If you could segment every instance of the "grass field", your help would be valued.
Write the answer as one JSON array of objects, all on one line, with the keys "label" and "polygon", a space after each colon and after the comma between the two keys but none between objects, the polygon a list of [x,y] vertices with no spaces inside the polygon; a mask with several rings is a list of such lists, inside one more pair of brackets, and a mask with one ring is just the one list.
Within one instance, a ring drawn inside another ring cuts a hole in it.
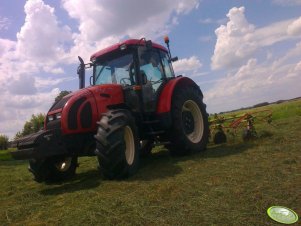
[{"label": "grass field", "polygon": [[250,142],[244,143],[239,138],[231,139],[229,143],[221,145],[209,145],[207,151],[193,156],[177,158],[170,156],[165,148],[156,148],[150,157],[142,160],[139,172],[128,180],[120,181],[108,181],[101,179],[97,170],[97,162],[95,158],[81,158],[76,177],[70,181],[58,184],[39,184],[33,181],[31,175],[27,170],[27,161],[11,161],[8,151],[0,151],[0,225],[280,225],[268,218],[266,212],[267,208],[273,205],[281,205],[291,208],[301,217],[301,100],[263,107],[273,110],[273,120],[272,125],[258,124],[257,128],[260,138]]}]

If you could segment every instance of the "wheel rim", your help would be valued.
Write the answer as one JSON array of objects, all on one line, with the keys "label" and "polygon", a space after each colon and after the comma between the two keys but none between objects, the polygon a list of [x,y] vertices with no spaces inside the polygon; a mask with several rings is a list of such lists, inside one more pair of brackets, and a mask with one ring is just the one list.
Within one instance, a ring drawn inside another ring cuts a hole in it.
[{"label": "wheel rim", "polygon": [[125,149],[126,160],[129,165],[132,165],[134,161],[135,153],[135,149],[134,138],[132,130],[128,125],[127,127],[126,125],[124,134],[124,138],[126,145],[126,151]]},{"label": "wheel rim", "polygon": [[[192,128],[192,132],[186,133],[185,131],[185,133],[187,137],[191,142],[196,143],[200,142],[202,138],[204,129],[203,117],[200,109],[196,103],[197,102],[195,102],[191,100],[187,100],[183,105],[182,110],[182,115],[187,113],[188,111],[192,116],[193,120],[187,122],[183,122],[183,128],[188,127],[190,131],[191,127]],[[193,123],[193,125],[189,125],[189,123]],[[188,126],[187,124],[188,122]]]},{"label": "wheel rim", "polygon": [[55,166],[58,171],[63,172],[67,171],[70,167],[72,162],[72,158],[70,157],[66,157],[68,158],[65,158],[62,160],[56,163]]}]

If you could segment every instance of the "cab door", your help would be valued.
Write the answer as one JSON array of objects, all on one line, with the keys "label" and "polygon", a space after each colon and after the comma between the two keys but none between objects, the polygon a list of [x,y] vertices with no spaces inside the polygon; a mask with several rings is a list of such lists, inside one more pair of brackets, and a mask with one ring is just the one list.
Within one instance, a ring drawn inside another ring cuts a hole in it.
[{"label": "cab door", "polygon": [[155,112],[157,103],[157,97],[161,87],[165,79],[165,75],[163,66],[159,50],[154,48],[149,49],[143,48],[138,52],[139,58],[139,71],[138,71],[142,86],[142,92],[143,106],[144,112]]}]

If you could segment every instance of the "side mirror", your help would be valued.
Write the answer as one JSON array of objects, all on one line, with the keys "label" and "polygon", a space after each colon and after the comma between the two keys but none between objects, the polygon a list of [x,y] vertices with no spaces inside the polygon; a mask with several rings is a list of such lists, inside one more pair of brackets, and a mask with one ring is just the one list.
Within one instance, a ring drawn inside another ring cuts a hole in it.
[{"label": "side mirror", "polygon": [[178,57],[172,57],[171,59],[170,57],[170,62],[174,62],[178,61]]}]

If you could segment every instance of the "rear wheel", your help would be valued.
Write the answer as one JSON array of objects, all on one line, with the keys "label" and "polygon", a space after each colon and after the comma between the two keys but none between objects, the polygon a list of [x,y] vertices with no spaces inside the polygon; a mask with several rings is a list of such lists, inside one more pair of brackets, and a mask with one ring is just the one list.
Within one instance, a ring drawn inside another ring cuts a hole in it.
[{"label": "rear wheel", "polygon": [[44,182],[42,181],[52,182],[69,179],[75,175],[77,165],[77,157],[73,156],[74,157],[68,156],[52,156],[54,157],[50,157],[43,160],[39,160],[35,159],[29,161],[29,171],[34,175],[34,179],[38,182]]},{"label": "rear wheel", "polygon": [[96,136],[95,134],[96,142],[96,154],[98,158],[100,168],[105,178],[110,179],[119,179],[128,177],[132,175],[136,172],[138,168],[139,156],[139,148],[137,135],[137,131],[134,120],[129,111],[125,110],[112,110],[103,115],[101,119],[98,123],[99,126],[98,131]]},{"label": "rear wheel", "polygon": [[172,114],[173,125],[170,134],[170,138],[171,144],[168,146],[172,154],[182,155],[199,152],[206,149],[206,146],[208,142],[209,132],[208,117],[205,105],[202,100],[202,97],[199,91],[195,89],[187,87],[184,87],[176,90],[173,97],[171,114]]}]

